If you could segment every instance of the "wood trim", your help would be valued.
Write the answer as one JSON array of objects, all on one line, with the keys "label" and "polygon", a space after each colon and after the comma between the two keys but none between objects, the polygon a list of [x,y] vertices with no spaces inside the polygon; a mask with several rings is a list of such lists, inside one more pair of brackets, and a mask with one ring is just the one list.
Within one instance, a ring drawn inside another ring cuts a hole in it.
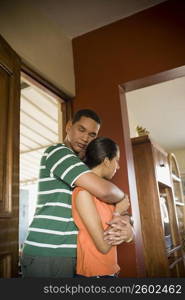
[{"label": "wood trim", "polygon": [[38,73],[34,71],[22,60],[21,69],[21,70],[27,78],[28,75],[28,79],[29,81],[33,81],[33,83],[37,85],[39,84],[39,87],[43,89],[43,87],[45,87],[48,93],[48,89],[52,94],[53,97],[53,93],[55,97],[58,96],[60,101],[63,100],[66,102],[72,100],[70,99],[74,99],[68,95],[61,90],[53,84],[51,83]]},{"label": "wood trim", "polygon": [[138,89],[153,85],[159,83],[171,80],[177,78],[185,76],[185,66],[182,66],[180,67],[166,71],[152,75],[142,78],[127,82],[126,82],[121,85],[125,91],[126,92],[132,91]]},{"label": "wood trim", "polygon": [[72,119],[73,115],[73,110],[72,101],[69,101],[65,103],[61,103],[61,109],[63,116],[62,125],[63,135],[63,139],[65,138],[66,134],[66,126],[68,121]]},{"label": "wood trim", "polygon": [[11,278],[12,268],[12,264],[11,266],[12,261],[12,257],[11,253],[6,253],[2,255],[0,255],[0,273],[3,279],[4,278]]},{"label": "wood trim", "polygon": [[2,204],[0,210],[0,226],[1,230],[0,239],[0,278],[9,277],[17,277],[18,271],[18,232],[19,202],[19,144],[20,136],[19,132],[20,116],[20,69],[21,61],[19,57],[11,47],[7,43],[0,35],[0,54],[1,76],[0,92],[1,114],[1,141],[0,139],[1,147],[0,163],[1,165],[1,185],[0,190],[1,195],[0,203]]},{"label": "wood trim", "polygon": [[[125,153],[127,165],[128,183],[129,191],[125,191],[129,194],[131,203],[132,211],[132,215],[134,220],[135,242],[134,244],[135,248],[136,256],[136,260],[137,276],[140,277],[145,277],[146,275],[146,271],[144,259],[144,254],[143,241],[141,229],[141,223],[139,209],[137,189],[136,182],[134,167],[134,161],[131,141],[129,133],[128,122],[128,118],[126,100],[125,94],[123,88],[120,86],[118,86],[119,90],[120,104],[122,119],[123,137],[125,148]],[[118,258],[120,254],[120,249],[119,247],[118,250]],[[124,274],[124,269],[123,272]]]},{"label": "wood trim", "polygon": [[[20,65],[20,58],[14,50],[7,42],[2,36],[1,34],[0,37],[0,65],[5,71],[11,75],[12,75],[14,70],[16,71],[16,66],[12,65],[12,62],[15,61]],[[2,59],[3,57],[3,62],[2,63]],[[8,58],[12,57],[11,58],[11,59]],[[2,55],[3,52],[3,56]]]}]

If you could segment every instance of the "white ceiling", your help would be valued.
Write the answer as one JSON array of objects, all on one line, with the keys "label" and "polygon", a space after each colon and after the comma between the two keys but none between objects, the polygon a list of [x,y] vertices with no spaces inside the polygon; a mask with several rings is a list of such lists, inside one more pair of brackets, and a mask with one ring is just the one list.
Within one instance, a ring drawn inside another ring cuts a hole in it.
[{"label": "white ceiling", "polygon": [[167,0],[37,0],[30,3],[44,14],[53,22],[57,25],[60,26],[63,31],[69,38],[73,38],[106,25],[129,16],[148,8],[156,5]]},{"label": "white ceiling", "polygon": [[168,151],[174,150],[185,149],[185,81],[185,77],[179,78],[144,88],[129,92],[126,94],[127,102],[130,124],[131,135],[133,138],[135,129],[137,125],[141,126],[149,131],[152,138],[164,148]]}]

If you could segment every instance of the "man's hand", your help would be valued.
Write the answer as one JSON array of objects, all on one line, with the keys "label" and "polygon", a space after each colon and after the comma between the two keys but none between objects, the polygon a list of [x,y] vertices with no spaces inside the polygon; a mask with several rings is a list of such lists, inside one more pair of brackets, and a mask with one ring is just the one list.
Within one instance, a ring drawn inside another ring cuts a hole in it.
[{"label": "man's hand", "polygon": [[[113,245],[118,245],[122,243],[123,242],[129,242],[133,240],[134,236],[133,229],[128,219],[127,220],[122,219],[125,217],[114,217],[111,221],[110,227],[104,232],[104,240],[106,240],[108,244]],[[126,216],[124,216],[128,218],[130,217]],[[114,221],[116,222],[113,222]]]},{"label": "man's hand", "polygon": [[130,206],[130,202],[129,198],[127,194],[125,194],[123,200],[119,201],[121,202],[116,203],[115,208],[115,213],[117,213],[117,212],[122,215],[122,214],[128,210]]},{"label": "man's hand", "polygon": [[82,161],[84,159],[85,155],[85,153],[86,149],[82,149],[78,154],[78,156]]},{"label": "man's hand", "polygon": [[130,222],[130,218],[128,214],[121,216],[123,215],[117,215],[115,214],[111,220],[111,222],[110,220],[107,224],[111,226],[114,224],[117,225],[115,224],[119,224],[123,225],[122,221]]}]

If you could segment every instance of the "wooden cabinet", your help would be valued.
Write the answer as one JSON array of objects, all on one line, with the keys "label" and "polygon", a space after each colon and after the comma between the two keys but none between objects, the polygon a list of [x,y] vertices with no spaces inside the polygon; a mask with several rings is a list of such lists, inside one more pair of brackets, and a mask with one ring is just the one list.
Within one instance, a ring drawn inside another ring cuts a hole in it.
[{"label": "wooden cabinet", "polygon": [[171,180],[169,166],[168,159],[168,155],[159,145],[155,145],[153,148],[154,156],[154,161],[156,176],[157,181],[166,185],[169,186],[171,185]]},{"label": "wooden cabinet", "polygon": [[20,109],[20,70],[21,60],[0,35],[0,278],[8,278],[17,277],[18,271],[18,231],[19,227],[18,223],[19,213],[19,136],[20,119],[19,121]]},{"label": "wooden cabinet", "polygon": [[168,154],[157,144],[147,136],[143,136],[132,139],[132,144],[135,170],[139,204],[144,246],[144,253],[147,277],[184,277],[185,275],[182,246],[177,219],[176,214],[176,209],[172,184],[170,168],[168,158]]}]

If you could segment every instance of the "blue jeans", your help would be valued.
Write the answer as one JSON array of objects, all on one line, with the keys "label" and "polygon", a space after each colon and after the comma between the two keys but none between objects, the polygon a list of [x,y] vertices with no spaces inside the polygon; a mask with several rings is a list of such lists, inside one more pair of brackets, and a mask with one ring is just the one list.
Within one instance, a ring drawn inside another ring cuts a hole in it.
[{"label": "blue jeans", "polygon": [[73,278],[75,273],[76,267],[76,258],[72,257],[60,257],[54,256],[56,257],[42,256],[35,256],[25,255],[24,252],[21,258],[21,264],[22,276],[25,278],[36,278],[34,277],[41,278]]}]

